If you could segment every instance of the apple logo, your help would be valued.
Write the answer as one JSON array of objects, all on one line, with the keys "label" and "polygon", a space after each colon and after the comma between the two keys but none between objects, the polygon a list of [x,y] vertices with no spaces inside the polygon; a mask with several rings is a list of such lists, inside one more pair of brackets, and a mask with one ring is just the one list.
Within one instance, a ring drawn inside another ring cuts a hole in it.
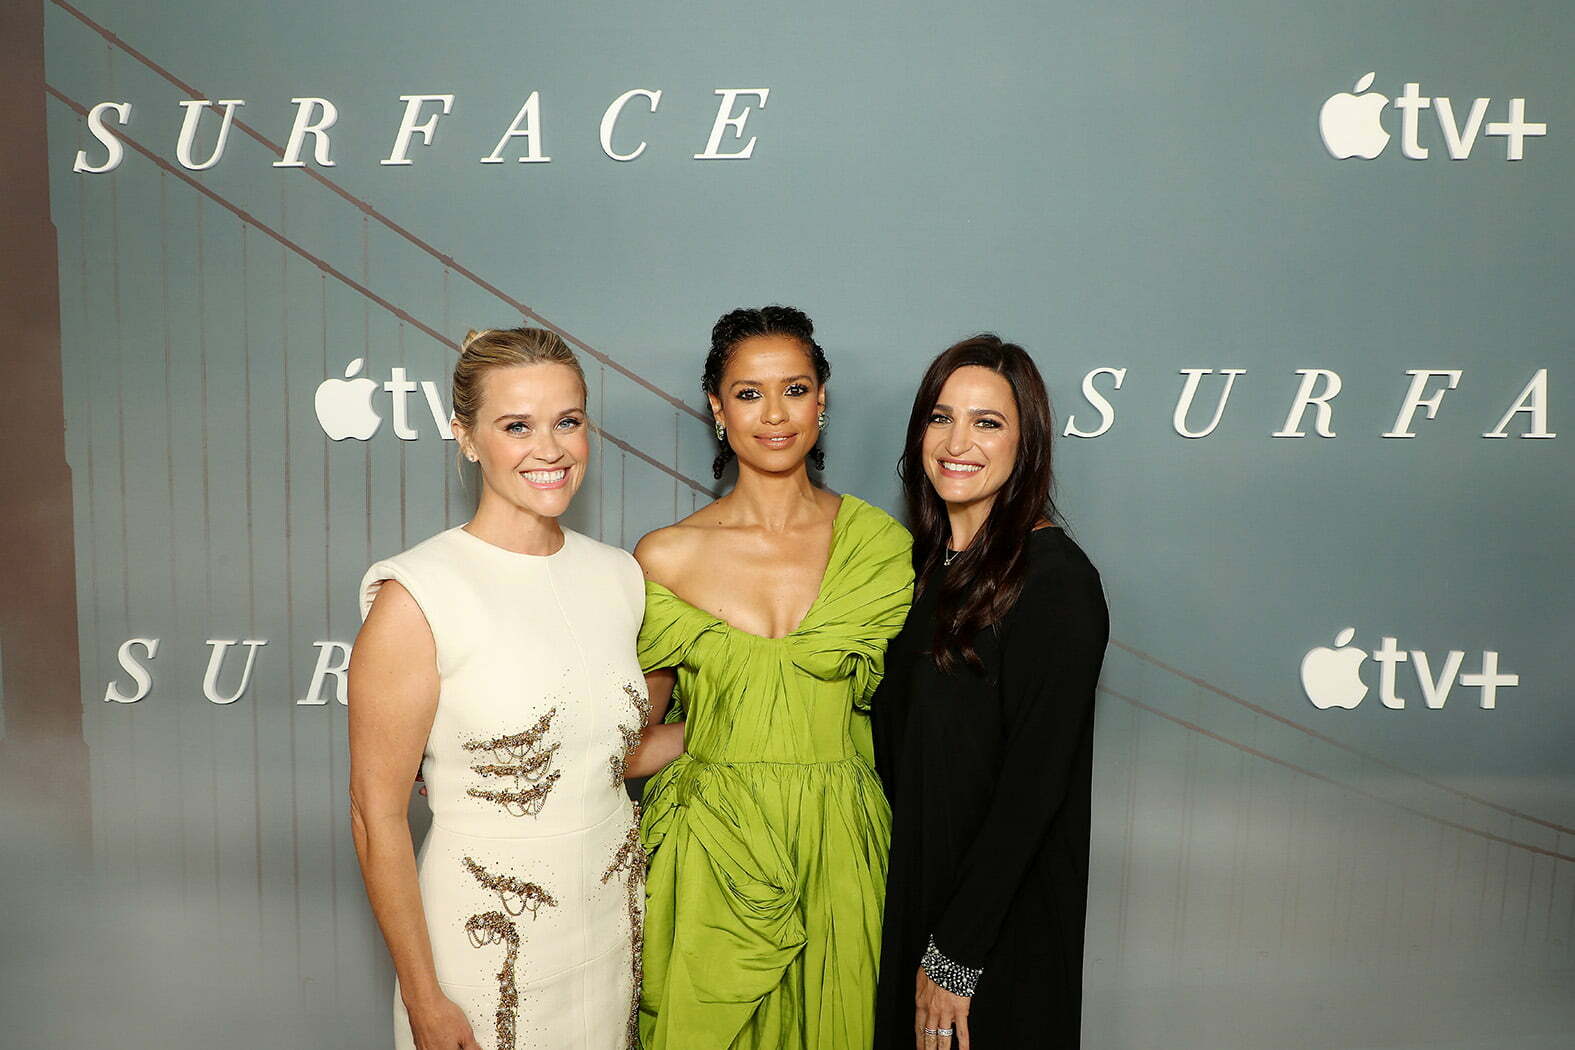
[{"label": "apple logo", "polygon": [[1319,125],[1323,141],[1329,153],[1337,159],[1347,159],[1354,156],[1369,159],[1376,158],[1387,146],[1391,135],[1383,129],[1378,114],[1390,101],[1388,97],[1375,92],[1365,93],[1372,83],[1376,72],[1369,72],[1355,83],[1355,94],[1343,92],[1330,96],[1320,110]]},{"label": "apple logo", "polygon": [[1347,627],[1339,632],[1335,639],[1335,648],[1317,647],[1310,650],[1303,658],[1300,673],[1304,691],[1315,707],[1322,709],[1333,707],[1348,709],[1355,708],[1366,695],[1369,687],[1360,680],[1359,668],[1368,656],[1365,651],[1353,647],[1347,648],[1354,635],[1354,627]]},{"label": "apple logo", "polygon": [[371,399],[378,388],[376,381],[366,377],[351,379],[363,366],[364,358],[356,358],[345,370],[343,379],[326,379],[316,390],[314,405],[319,424],[327,436],[335,441],[351,438],[364,441],[370,438],[381,426],[382,420],[372,406]]}]

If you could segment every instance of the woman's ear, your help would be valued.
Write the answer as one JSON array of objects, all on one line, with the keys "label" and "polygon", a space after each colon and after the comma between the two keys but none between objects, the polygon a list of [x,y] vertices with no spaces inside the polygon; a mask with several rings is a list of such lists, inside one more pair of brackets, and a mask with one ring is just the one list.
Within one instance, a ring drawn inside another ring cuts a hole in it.
[{"label": "woman's ear", "polygon": [[708,393],[707,398],[712,414],[714,423],[723,423],[723,408],[721,400],[718,396]]},{"label": "woman's ear", "polygon": [[469,430],[455,418],[451,418],[450,423],[451,431],[463,456],[474,463],[477,458],[471,445]]}]

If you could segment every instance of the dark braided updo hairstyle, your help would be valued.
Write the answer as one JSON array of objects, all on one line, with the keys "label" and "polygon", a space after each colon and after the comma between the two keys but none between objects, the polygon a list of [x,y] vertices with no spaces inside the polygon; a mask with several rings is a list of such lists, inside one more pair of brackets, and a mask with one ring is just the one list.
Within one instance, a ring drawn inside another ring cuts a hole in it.
[{"label": "dark braided updo hairstyle", "polygon": [[[803,312],[790,306],[771,305],[759,308],[740,308],[723,315],[713,327],[710,347],[702,378],[702,391],[708,395],[720,397],[720,382],[727,363],[738,344],[751,337],[767,335],[786,335],[799,340],[811,358],[818,383],[823,386],[830,378],[831,368],[821,347],[813,338],[813,321]],[[720,439],[720,450],[713,463],[713,476],[720,480],[727,462],[735,455],[725,436]],[[824,470],[824,453],[818,442],[808,455],[817,470]]]}]

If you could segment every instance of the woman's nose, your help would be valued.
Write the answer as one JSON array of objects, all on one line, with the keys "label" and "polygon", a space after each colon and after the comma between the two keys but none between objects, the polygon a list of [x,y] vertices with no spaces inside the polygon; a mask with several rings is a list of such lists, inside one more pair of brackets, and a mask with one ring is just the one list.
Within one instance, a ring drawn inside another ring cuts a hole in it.
[{"label": "woman's nose", "polygon": [[556,431],[552,428],[547,428],[541,435],[535,450],[536,457],[547,462],[554,462],[562,457],[563,449]]}]

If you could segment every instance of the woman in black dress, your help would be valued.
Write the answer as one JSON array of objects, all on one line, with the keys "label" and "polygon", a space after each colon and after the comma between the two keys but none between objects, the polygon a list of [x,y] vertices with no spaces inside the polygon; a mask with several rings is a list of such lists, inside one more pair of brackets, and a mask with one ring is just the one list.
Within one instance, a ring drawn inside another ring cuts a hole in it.
[{"label": "woman in black dress", "polygon": [[992,335],[979,335],[950,347],[930,365],[914,401],[901,468],[914,544],[918,597],[887,657],[887,676],[872,704],[877,763],[894,811],[876,1021],[876,1050],[1075,1048],[1079,1045],[1083,933],[1086,908],[1094,693],[1107,640],[1108,615],[1098,572],[1057,523],[1051,493],[1051,416],[1043,382],[1027,352]]}]

